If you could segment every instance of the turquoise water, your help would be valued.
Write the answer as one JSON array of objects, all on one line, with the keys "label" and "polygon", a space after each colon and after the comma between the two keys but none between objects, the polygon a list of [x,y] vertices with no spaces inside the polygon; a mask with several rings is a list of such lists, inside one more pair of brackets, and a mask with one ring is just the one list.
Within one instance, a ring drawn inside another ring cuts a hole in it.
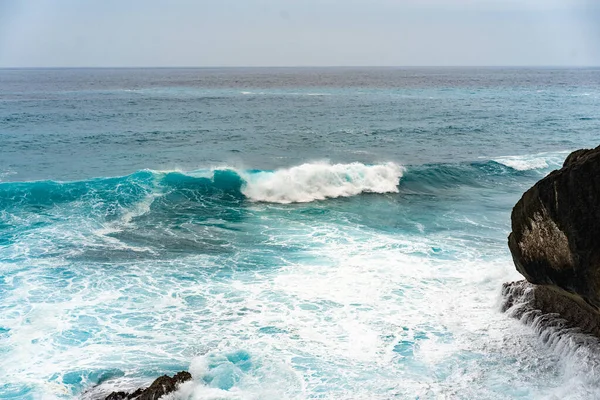
[{"label": "turquoise water", "polygon": [[506,244],[511,207],[529,186],[560,165],[570,150],[596,145],[600,124],[600,70],[271,69],[192,69],[188,70],[2,70],[0,79],[0,398],[90,398],[117,388],[131,388],[146,384],[159,375],[188,369],[195,378],[172,397],[182,399],[419,399],[593,398],[600,395],[593,356],[547,344],[529,328],[500,313],[498,306],[501,283],[517,278]]}]

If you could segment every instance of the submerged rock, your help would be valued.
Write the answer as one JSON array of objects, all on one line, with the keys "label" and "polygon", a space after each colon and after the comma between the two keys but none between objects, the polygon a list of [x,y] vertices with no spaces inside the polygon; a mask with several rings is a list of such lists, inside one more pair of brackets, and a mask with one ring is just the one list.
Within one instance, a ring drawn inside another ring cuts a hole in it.
[{"label": "submerged rock", "polygon": [[164,375],[158,378],[146,389],[138,389],[131,393],[121,392],[113,392],[106,397],[105,400],[156,400],[163,396],[176,390],[181,383],[191,380],[192,376],[189,372],[183,371],[171,377]]},{"label": "submerged rock", "polygon": [[[568,156],[562,168],[549,174],[527,191],[515,206],[511,214],[512,228],[508,243],[516,268],[530,283],[544,286],[544,288],[535,288],[535,303],[552,312],[552,308],[558,307],[565,312],[560,305],[578,303],[582,312],[596,314],[600,309],[600,146],[595,149],[575,151]],[[573,323],[580,327],[583,322],[577,311],[573,316]],[[599,325],[590,330],[595,334],[600,333]],[[554,301],[555,305],[548,307]]]}]

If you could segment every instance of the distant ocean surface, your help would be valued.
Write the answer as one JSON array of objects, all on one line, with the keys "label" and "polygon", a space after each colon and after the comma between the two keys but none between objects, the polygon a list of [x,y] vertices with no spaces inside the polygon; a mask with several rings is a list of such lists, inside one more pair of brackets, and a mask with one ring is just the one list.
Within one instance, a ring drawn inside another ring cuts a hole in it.
[{"label": "distant ocean surface", "polygon": [[176,399],[600,399],[599,355],[544,340],[531,329],[499,312],[501,283],[519,278],[506,245],[512,207],[526,189],[561,164],[570,150],[600,145],[600,69],[278,68],[206,69],[86,69],[0,70],[0,399],[58,399],[87,398],[146,385],[160,375],[188,369],[195,378],[170,398]]}]

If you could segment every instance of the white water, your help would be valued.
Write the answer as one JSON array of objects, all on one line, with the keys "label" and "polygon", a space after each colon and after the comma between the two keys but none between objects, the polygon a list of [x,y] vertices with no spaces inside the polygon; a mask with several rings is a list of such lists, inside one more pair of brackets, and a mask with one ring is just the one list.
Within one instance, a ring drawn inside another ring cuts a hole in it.
[{"label": "white water", "polygon": [[308,163],[290,168],[273,171],[265,171],[252,174],[241,174],[247,182],[242,189],[243,194],[253,201],[280,203],[307,202],[329,198],[346,197],[352,196],[362,193],[384,193],[397,192],[399,183],[404,168],[394,163],[389,163],[377,165],[367,165],[360,163],[340,164],[318,163]]},{"label": "white water", "polygon": [[551,167],[559,167],[569,153],[567,150],[563,152],[543,153],[524,155],[499,157],[492,160],[494,161],[519,171],[535,170],[540,169],[545,169]]},{"label": "white water", "polygon": [[[125,374],[92,390],[125,390],[146,385],[159,374],[187,368],[195,378],[169,397],[180,400],[386,399],[394,398],[447,399],[589,399],[597,395],[596,364],[566,338],[558,346],[545,344],[533,330],[499,312],[497,300],[503,282],[518,278],[505,245],[507,215],[492,208],[498,201],[494,196],[480,196],[471,204],[454,203],[443,208],[439,197],[430,203],[426,197],[411,205],[417,209],[400,219],[399,214],[412,204],[404,198],[401,206],[391,210],[385,196],[369,196],[369,204],[348,202],[348,213],[341,215],[333,206],[327,215],[292,213],[296,207],[261,202],[288,202],[356,194],[367,191],[397,192],[402,168],[394,164],[370,166],[355,164],[308,164],[288,169],[242,176],[260,196],[269,195],[247,207],[244,220],[230,222],[226,235],[241,234],[230,240],[231,251],[216,255],[191,252],[168,259],[155,259],[153,252],[131,246],[107,234],[144,228],[139,219],[152,213],[153,193],[130,207],[107,233],[75,203],[68,205],[68,219],[21,235],[17,243],[4,251],[2,271],[13,275],[4,283],[15,287],[5,299],[8,311],[0,314],[0,325],[12,328],[0,366],[6,381],[28,382],[47,398],[71,398],[100,381],[94,371],[113,368]],[[397,217],[398,232],[393,233],[348,221],[352,207],[376,220],[378,209],[389,217]],[[85,260],[86,251],[110,248],[140,257],[103,264]],[[13,260],[45,253],[53,254],[65,247],[74,249],[65,257],[31,257],[22,272]],[[306,211],[327,211],[327,202],[308,205]],[[251,237],[259,237],[258,246],[240,247]],[[166,224],[159,226],[160,232],[177,233]],[[494,187],[487,194],[501,193],[503,189]],[[73,382],[73,376],[84,376],[83,382]],[[255,254],[269,256],[262,260],[252,259]]]}]

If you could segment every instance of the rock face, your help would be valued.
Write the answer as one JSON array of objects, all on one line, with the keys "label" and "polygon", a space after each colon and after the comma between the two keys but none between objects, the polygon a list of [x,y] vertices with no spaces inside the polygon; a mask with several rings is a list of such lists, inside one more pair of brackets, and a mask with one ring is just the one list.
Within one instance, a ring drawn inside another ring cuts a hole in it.
[{"label": "rock face", "polygon": [[515,206],[512,213],[512,231],[508,242],[517,270],[530,282],[537,285],[544,285],[553,290],[547,295],[561,293],[596,312],[600,312],[600,146],[594,149],[575,151],[568,156],[562,168],[549,174],[527,191]]},{"label": "rock face", "polygon": [[176,390],[179,384],[191,380],[192,376],[189,372],[183,371],[171,377],[164,375],[158,378],[146,389],[139,389],[131,393],[121,392],[113,392],[106,397],[105,400],[157,400],[161,397]]}]

